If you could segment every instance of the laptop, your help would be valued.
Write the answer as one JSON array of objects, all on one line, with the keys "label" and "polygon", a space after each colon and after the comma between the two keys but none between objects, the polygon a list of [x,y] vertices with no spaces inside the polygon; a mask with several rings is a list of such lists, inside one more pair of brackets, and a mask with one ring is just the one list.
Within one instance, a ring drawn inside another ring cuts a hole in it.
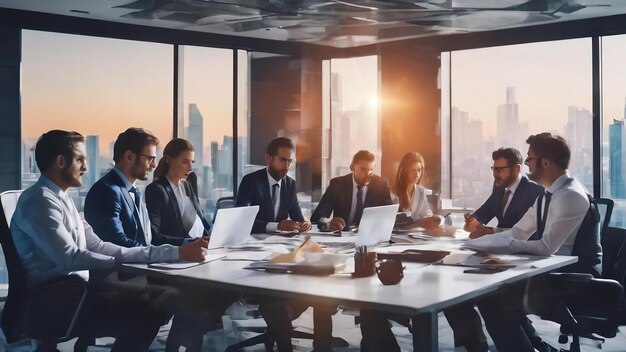
[{"label": "laptop", "polygon": [[362,245],[371,246],[382,242],[386,242],[390,240],[396,217],[399,205],[394,203],[393,205],[370,207],[364,208],[359,226],[356,243],[357,246]]},{"label": "laptop", "polygon": [[252,206],[218,209],[215,222],[212,228],[211,236],[208,247],[209,249],[231,245],[235,245],[244,243],[249,239],[256,216],[259,210],[259,205]]}]

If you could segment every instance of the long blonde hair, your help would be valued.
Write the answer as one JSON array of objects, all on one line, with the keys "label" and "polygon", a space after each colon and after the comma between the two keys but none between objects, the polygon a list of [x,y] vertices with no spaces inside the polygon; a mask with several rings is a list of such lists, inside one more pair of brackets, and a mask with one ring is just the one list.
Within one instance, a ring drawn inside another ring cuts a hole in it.
[{"label": "long blonde hair", "polygon": [[411,206],[411,201],[409,194],[410,189],[414,186],[414,182],[407,182],[405,174],[413,165],[418,164],[422,165],[422,172],[416,184],[421,185],[425,178],[425,161],[421,154],[414,152],[407,152],[401,159],[397,172],[394,184],[392,188],[393,192],[398,196],[399,200],[400,209],[409,209]]}]

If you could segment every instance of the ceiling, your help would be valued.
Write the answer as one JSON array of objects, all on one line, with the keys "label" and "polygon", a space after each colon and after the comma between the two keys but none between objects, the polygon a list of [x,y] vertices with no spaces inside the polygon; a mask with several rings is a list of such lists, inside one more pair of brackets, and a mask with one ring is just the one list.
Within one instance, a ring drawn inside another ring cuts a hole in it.
[{"label": "ceiling", "polygon": [[0,7],[139,25],[254,38],[308,43],[343,48],[375,44],[405,39],[495,30],[616,15],[626,14],[626,1],[604,0],[266,0],[0,0]]}]

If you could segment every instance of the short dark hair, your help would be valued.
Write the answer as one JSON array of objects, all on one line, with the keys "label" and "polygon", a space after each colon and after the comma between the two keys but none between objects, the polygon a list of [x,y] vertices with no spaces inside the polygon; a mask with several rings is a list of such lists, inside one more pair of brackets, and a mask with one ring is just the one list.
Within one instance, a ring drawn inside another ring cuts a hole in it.
[{"label": "short dark hair", "polygon": [[565,139],[560,136],[547,132],[529,136],[526,142],[533,151],[539,157],[548,159],[555,163],[558,166],[564,169],[568,169],[571,156],[571,153],[569,145]]},{"label": "short dark hair", "polygon": [[113,159],[116,163],[120,161],[124,153],[128,150],[139,155],[144,147],[150,145],[158,146],[159,142],[158,138],[145,129],[132,127],[119,134],[114,144]]},{"label": "short dark hair", "polygon": [[353,157],[351,164],[355,164],[363,160],[367,161],[368,162],[374,162],[375,160],[375,155],[369,151],[365,150],[359,150]]},{"label": "short dark hair", "polygon": [[41,135],[36,142],[35,151],[35,159],[40,172],[45,172],[53,165],[57,156],[61,155],[67,160],[72,160],[76,144],[80,142],[85,142],[85,138],[79,133],[74,131],[52,130]]},{"label": "short dark hair", "polygon": [[270,141],[266,149],[266,154],[273,156],[277,155],[278,151],[281,147],[286,147],[291,149],[295,149],[295,145],[291,139],[284,137],[279,137]]},{"label": "short dark hair", "polygon": [[514,148],[500,148],[492,152],[492,160],[494,161],[498,159],[502,158],[507,160],[508,166],[512,166],[523,163],[523,159],[520,151]]}]

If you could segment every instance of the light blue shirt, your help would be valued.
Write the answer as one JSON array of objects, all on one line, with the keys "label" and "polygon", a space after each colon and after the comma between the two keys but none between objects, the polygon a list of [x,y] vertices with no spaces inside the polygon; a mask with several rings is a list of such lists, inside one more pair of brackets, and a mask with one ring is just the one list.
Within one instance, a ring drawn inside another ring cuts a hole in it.
[{"label": "light blue shirt", "polygon": [[107,242],[103,242],[93,231],[90,225],[81,218],[70,196],[59,188],[52,180],[42,175],[36,183],[24,191],[18,201],[15,212],[12,218],[10,228],[17,252],[26,273],[28,286],[56,277],[75,273],[88,280],[88,270],[113,268],[116,263],[135,262],[139,263],[162,262],[173,262],[179,259],[178,248],[170,245],[126,248]]}]

